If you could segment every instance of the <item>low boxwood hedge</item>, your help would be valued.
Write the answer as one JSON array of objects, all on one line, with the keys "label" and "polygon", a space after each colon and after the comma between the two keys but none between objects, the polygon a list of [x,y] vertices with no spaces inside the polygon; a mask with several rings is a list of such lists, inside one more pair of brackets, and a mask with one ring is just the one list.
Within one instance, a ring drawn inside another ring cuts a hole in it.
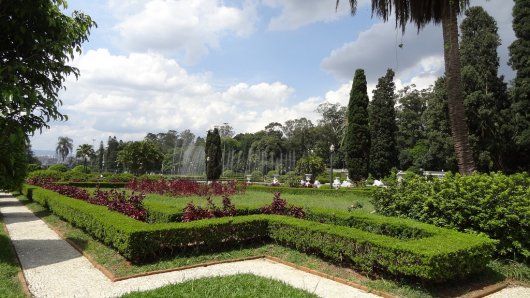
[{"label": "low boxwood hedge", "polygon": [[48,190],[26,185],[23,190],[34,200],[48,207],[52,212],[76,226],[83,229],[104,243],[113,247],[128,259],[135,261],[143,261],[191,249],[217,250],[221,247],[244,241],[269,240],[294,247],[302,251],[313,252],[335,261],[350,263],[366,271],[376,270],[390,273],[394,275],[412,277],[427,281],[443,281],[464,276],[483,269],[493,251],[496,242],[484,236],[466,234],[404,219],[388,218],[355,212],[347,213],[334,213],[324,210],[313,211],[306,220],[274,215],[253,215],[219,218],[183,223],[166,223],[150,224],[134,220],[103,207],[66,197]]},{"label": "low boxwood hedge", "polygon": [[354,193],[368,196],[372,194],[375,189],[374,187],[350,188],[346,188],[332,189],[328,187],[324,186],[317,188],[306,188],[302,187],[298,188],[281,186],[271,186],[255,184],[252,184],[247,187],[247,190],[251,190],[272,193],[279,192],[283,194],[321,194],[342,196],[343,195],[348,195]]}]

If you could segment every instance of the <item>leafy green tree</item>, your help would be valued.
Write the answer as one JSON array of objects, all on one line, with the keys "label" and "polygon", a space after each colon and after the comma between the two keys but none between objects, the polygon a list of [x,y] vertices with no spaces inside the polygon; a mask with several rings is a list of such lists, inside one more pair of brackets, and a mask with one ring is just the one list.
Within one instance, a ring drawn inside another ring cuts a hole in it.
[{"label": "leafy green tree", "polygon": [[206,140],[205,153],[206,171],[206,175],[208,180],[218,180],[222,173],[222,155],[221,140],[218,129],[214,127],[213,131],[209,130],[207,134]]},{"label": "leafy green tree", "polygon": [[87,161],[95,156],[95,153],[93,148],[92,145],[86,144],[81,144],[76,150],[76,157],[78,158],[82,158],[83,160],[83,164],[86,172],[88,173],[87,166]]},{"label": "leafy green tree", "polygon": [[[428,0],[423,1],[401,0],[372,0],[372,14],[381,17],[386,23],[392,16],[392,10],[394,11],[394,15],[397,27],[401,27],[404,32],[407,23],[412,22],[420,29],[429,23],[442,24],[442,28],[444,44],[444,53],[446,81],[448,93],[448,103],[451,129],[460,173],[465,174],[471,174],[475,169],[472,150],[468,138],[468,130],[465,115],[465,110],[463,102],[463,97],[459,48],[458,29],[457,16],[462,13],[469,4],[469,0]],[[358,1],[350,0],[351,13],[356,14]],[[337,0],[336,5],[338,6],[340,0]]]},{"label": "leafy green tree", "polygon": [[74,57],[74,52],[81,53],[81,44],[88,39],[89,31],[95,24],[88,15],[81,12],[75,11],[71,17],[63,14],[61,7],[66,7],[67,3],[63,0],[22,0],[18,1],[2,1],[0,7],[0,26],[1,30],[0,57],[2,64],[2,71],[0,77],[0,116],[18,124],[27,133],[32,133],[37,129],[48,127],[47,123],[50,119],[59,120],[67,119],[58,109],[61,104],[59,93],[67,76],[79,76],[79,70],[66,64]]},{"label": "leafy green tree", "polygon": [[377,178],[382,178],[388,176],[392,168],[397,166],[397,154],[396,136],[397,130],[395,105],[396,95],[395,93],[394,74],[393,70],[388,69],[385,76],[381,77],[378,82],[376,88],[373,92],[373,98],[369,105],[368,112],[369,110],[370,138],[371,143],[370,150],[370,174]]},{"label": "leafy green tree", "polygon": [[521,170],[530,170],[530,65],[529,61],[530,53],[530,15],[527,8],[530,7],[530,0],[515,0],[515,4],[513,8],[513,29],[515,33],[516,39],[509,47],[510,58],[509,63],[516,72],[513,89],[511,93],[512,99],[512,112],[515,129],[513,138],[518,147],[517,150],[517,161]]},{"label": "leafy green tree", "polygon": [[59,136],[58,141],[56,148],[56,153],[61,159],[64,162],[66,158],[73,150],[73,141],[71,138],[67,137],[60,137]]},{"label": "leafy green tree", "polygon": [[399,105],[396,114],[396,120],[398,128],[397,137],[397,143],[399,154],[399,165],[401,169],[411,169],[416,170],[420,168],[424,168],[425,160],[428,149],[425,143],[425,126],[422,119],[423,114],[426,109],[426,103],[430,90],[416,90],[414,85],[400,89],[398,99]]},{"label": "leafy green tree", "polygon": [[104,171],[104,159],[105,151],[103,141],[101,141],[100,144],[99,148],[97,151],[97,159],[98,169],[100,173]]},{"label": "leafy green tree", "polygon": [[461,39],[460,48],[462,67],[462,75],[466,113],[470,136],[470,141],[473,147],[474,156],[478,171],[507,170],[505,155],[510,142],[511,131],[510,122],[510,102],[508,98],[503,76],[498,76],[499,59],[496,48],[501,44],[495,20],[481,7],[471,7],[465,13],[466,17],[461,24]]},{"label": "leafy green tree", "polygon": [[316,137],[313,130],[314,126],[311,120],[304,117],[302,118],[294,119],[286,121],[282,127],[284,134],[286,138],[285,142],[285,146],[288,151],[294,151],[297,156],[307,155],[314,146],[316,142]]},{"label": "leafy green tree", "polygon": [[442,170],[455,172],[458,169],[454,152],[454,148],[451,135],[448,112],[447,95],[443,76],[436,81],[433,89],[424,93],[427,99],[427,106],[422,115],[422,120],[425,126],[425,133],[426,145],[428,149],[427,155],[424,160],[426,164],[420,165],[424,168],[430,170]]},{"label": "leafy green tree", "polygon": [[107,141],[107,146],[105,150],[104,157],[104,171],[112,172],[117,173],[122,171],[123,164],[120,165],[118,161],[118,152],[122,149],[124,145],[122,141],[118,141],[116,137],[109,137]]},{"label": "leafy green tree", "polygon": [[296,164],[296,173],[300,175],[311,174],[311,178],[310,182],[313,183],[318,175],[324,173],[326,166],[322,158],[313,154],[311,154],[303,157],[298,160]]},{"label": "leafy green tree", "polygon": [[78,76],[79,70],[66,64],[73,58],[75,52],[81,53],[81,44],[86,41],[90,30],[95,24],[88,15],[75,11],[71,17],[62,14],[61,7],[66,7],[66,0],[22,0],[20,1],[0,1],[0,62],[0,131],[2,131],[2,148],[2,158],[0,158],[1,184],[11,188],[21,182],[27,166],[27,157],[22,157],[27,148],[27,136],[44,127],[48,127],[47,122],[51,120],[63,120],[67,117],[60,113],[57,107],[61,105],[58,95],[67,76],[71,75]]},{"label": "leafy green tree", "polygon": [[18,123],[14,122],[10,124],[3,123],[5,119],[0,118],[0,124],[5,128],[0,135],[0,189],[7,190],[20,190],[22,184],[27,173],[27,156],[26,151],[28,147],[28,142],[23,128]]},{"label": "leafy green tree", "polygon": [[348,123],[345,135],[343,147],[345,154],[345,159],[348,170],[349,176],[352,180],[357,181],[368,178],[369,170],[370,136],[368,113],[368,107],[369,99],[367,93],[367,84],[365,75],[363,69],[357,69],[354,76],[350,96],[347,113],[347,119]]},{"label": "leafy green tree", "polygon": [[330,145],[333,144],[336,149],[333,158],[334,167],[342,167],[344,163],[344,155],[340,147],[342,142],[346,125],[346,108],[338,103],[334,104],[328,103],[324,103],[319,105],[316,111],[323,117],[318,121],[318,125],[315,129],[315,135],[318,136],[315,146],[315,153],[325,159],[330,156]]},{"label": "leafy green tree", "polygon": [[125,166],[132,174],[137,175],[145,174],[149,171],[160,171],[160,164],[163,158],[160,148],[155,144],[149,141],[143,141],[127,142],[119,152],[118,154],[117,161]]}]

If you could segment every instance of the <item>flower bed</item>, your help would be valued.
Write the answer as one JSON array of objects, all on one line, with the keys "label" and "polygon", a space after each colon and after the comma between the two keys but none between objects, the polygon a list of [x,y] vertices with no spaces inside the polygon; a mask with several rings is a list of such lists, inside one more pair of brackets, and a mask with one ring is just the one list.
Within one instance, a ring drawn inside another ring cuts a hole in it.
[{"label": "flower bed", "polygon": [[84,189],[73,186],[53,183],[53,180],[43,179],[32,179],[27,182],[32,185],[39,186],[66,196],[72,198],[88,202],[88,203],[92,204],[105,206],[111,210],[117,211],[134,219],[142,221],[146,221],[147,217],[147,212],[143,206],[142,202],[145,197],[144,193],[138,194],[132,193],[129,197],[123,192],[119,192],[115,190],[106,191],[102,191],[98,188],[92,196]]},{"label": "flower bed", "polygon": [[163,179],[134,179],[127,184],[128,189],[145,193],[154,193],[162,195],[177,196],[188,196],[193,195],[206,196],[210,195],[223,196],[228,196],[240,193],[244,193],[246,189],[246,183],[233,181],[229,181],[225,183],[214,181],[207,183],[201,183],[192,180],[172,179],[170,180],[161,178]]},{"label": "flower bed", "polygon": [[[111,211],[104,207],[73,199],[46,189],[26,185],[23,190],[31,198],[46,206],[57,215],[76,226],[83,229],[104,243],[113,247],[128,259],[135,261],[143,261],[194,249],[213,251],[245,241],[258,241],[269,240],[294,247],[300,250],[319,254],[337,262],[345,262],[367,271],[383,271],[398,276],[414,277],[423,280],[437,282],[464,276],[483,269],[493,251],[496,242],[483,236],[466,234],[404,219],[388,218],[353,212],[325,216],[329,223],[312,221],[277,215],[254,215],[218,218],[181,223],[150,224],[138,221]],[[412,231],[421,232],[418,237],[399,237],[399,234],[416,234]]]}]

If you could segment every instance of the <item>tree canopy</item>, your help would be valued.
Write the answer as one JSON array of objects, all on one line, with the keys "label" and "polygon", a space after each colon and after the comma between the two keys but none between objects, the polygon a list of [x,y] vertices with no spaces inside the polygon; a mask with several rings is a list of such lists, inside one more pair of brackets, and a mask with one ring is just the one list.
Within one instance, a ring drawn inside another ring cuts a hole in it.
[{"label": "tree canopy", "polygon": [[64,120],[68,118],[59,111],[58,107],[62,104],[58,94],[67,76],[72,75],[79,77],[79,70],[67,64],[73,58],[75,53],[81,53],[81,44],[87,40],[90,30],[96,24],[89,16],[81,12],[75,11],[72,16],[67,16],[61,11],[61,7],[67,7],[66,1],[36,0],[4,1],[0,2],[0,40],[0,60],[2,64],[2,69],[0,73],[0,116],[19,124],[26,133],[30,133],[47,126],[49,120]]}]

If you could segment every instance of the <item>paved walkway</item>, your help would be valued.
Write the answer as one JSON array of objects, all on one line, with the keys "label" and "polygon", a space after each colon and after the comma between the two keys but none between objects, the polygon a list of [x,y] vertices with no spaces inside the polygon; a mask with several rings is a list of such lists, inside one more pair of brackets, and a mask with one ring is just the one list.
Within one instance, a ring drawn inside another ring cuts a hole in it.
[{"label": "paved walkway", "polygon": [[34,297],[116,297],[132,291],[144,291],[197,278],[247,273],[283,281],[291,286],[311,292],[321,297],[368,297],[372,298],[379,297],[352,287],[268,260],[262,259],[220,264],[129,279],[115,282],[111,281],[91,264],[87,259],[61,238],[19,201],[8,194],[0,193],[0,211],[3,215],[5,224],[20,260],[30,291]]}]

